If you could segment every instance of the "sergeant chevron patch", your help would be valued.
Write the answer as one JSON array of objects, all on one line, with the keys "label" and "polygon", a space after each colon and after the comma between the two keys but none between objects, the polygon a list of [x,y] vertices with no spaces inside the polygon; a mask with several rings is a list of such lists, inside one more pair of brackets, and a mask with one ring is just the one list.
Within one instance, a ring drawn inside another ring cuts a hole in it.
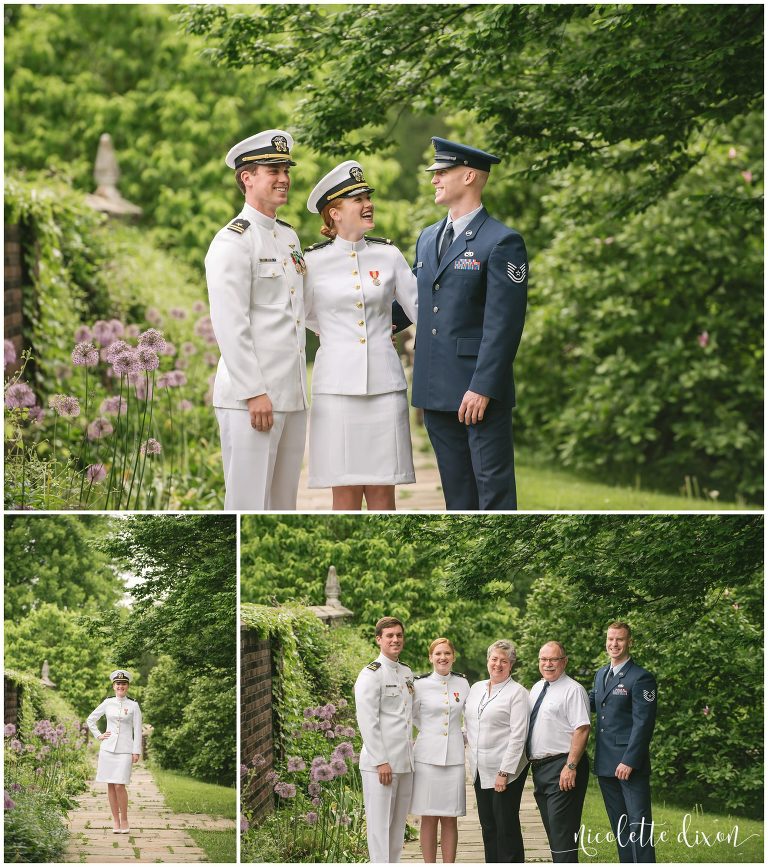
[{"label": "sergeant chevron patch", "polygon": [[507,266],[507,274],[512,281],[516,283],[521,283],[525,280],[527,271],[527,265],[517,266],[508,261]]},{"label": "sergeant chevron patch", "polygon": [[651,702],[655,701],[656,692],[655,690],[647,691],[643,689],[643,695],[646,701]]}]

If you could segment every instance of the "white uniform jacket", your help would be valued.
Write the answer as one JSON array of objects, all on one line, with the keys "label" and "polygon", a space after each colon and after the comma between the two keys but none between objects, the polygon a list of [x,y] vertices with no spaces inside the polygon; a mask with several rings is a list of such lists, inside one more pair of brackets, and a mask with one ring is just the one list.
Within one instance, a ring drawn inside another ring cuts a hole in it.
[{"label": "white uniform jacket", "polygon": [[407,384],[400,359],[392,341],[392,303],[396,298],[413,323],[417,315],[417,281],[401,252],[389,242],[382,239],[363,239],[354,243],[337,237],[333,241],[311,247],[306,250],[308,274],[305,283],[305,305],[308,327],[320,334],[320,346],[315,357],[312,380],[312,394],[371,395],[406,390]]},{"label": "white uniform jacket", "polygon": [[115,697],[108,697],[88,716],[86,722],[92,734],[98,739],[101,734],[96,724],[101,717],[106,715],[107,724],[106,731],[112,732],[110,737],[100,742],[100,750],[104,752],[142,754],[142,715],[138,703],[132,699],[126,698],[121,700]]},{"label": "white uniform jacket", "polygon": [[465,760],[465,748],[462,727],[465,703],[470,690],[469,683],[463,675],[451,673],[445,677],[434,672],[414,680],[414,702],[413,723],[419,731],[414,748],[414,761],[423,763],[443,766],[450,765],[463,765]]},{"label": "white uniform jacket", "polygon": [[214,385],[213,404],[216,408],[247,409],[246,399],[265,393],[270,397],[274,411],[299,411],[307,408],[305,338],[302,271],[306,271],[298,237],[291,227],[261,213],[246,203],[238,218],[219,231],[213,239],[205,259],[211,319],[221,355]]},{"label": "white uniform jacket", "polygon": [[510,781],[516,779],[528,763],[525,751],[529,717],[528,691],[511,678],[494,688],[488,701],[488,679],[472,685],[465,707],[465,721],[469,753],[470,776],[473,781],[479,772],[481,788],[493,788],[498,771],[508,772]]},{"label": "white uniform jacket", "polygon": [[380,764],[389,763],[393,773],[413,772],[412,714],[413,674],[408,666],[389,660],[384,654],[380,654],[377,660],[365,667],[358,676],[354,689],[357,721],[363,741],[359,764],[361,770],[375,771]]}]

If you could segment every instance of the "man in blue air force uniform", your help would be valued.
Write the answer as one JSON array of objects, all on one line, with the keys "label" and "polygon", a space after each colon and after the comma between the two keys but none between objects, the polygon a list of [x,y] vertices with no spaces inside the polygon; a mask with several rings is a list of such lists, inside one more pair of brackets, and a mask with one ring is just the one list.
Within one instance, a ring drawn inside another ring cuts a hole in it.
[{"label": "man in blue air force uniform", "polygon": [[608,627],[606,641],[609,664],[600,668],[595,675],[594,685],[589,694],[591,710],[596,713],[594,766],[613,833],[616,837],[620,862],[655,863],[655,852],[652,837],[649,748],[654,729],[657,706],[657,684],[653,675],[630,659],[631,631],[627,623],[615,622]]},{"label": "man in blue air force uniform", "polygon": [[[480,199],[492,165],[500,162],[499,158],[477,149],[434,137],[435,162],[426,170],[432,172],[436,203],[449,208],[447,217],[423,230],[417,242],[414,272],[418,281],[419,320],[416,337],[412,400],[414,406],[423,408],[425,425],[436,454],[447,510],[504,510],[517,508],[511,414],[515,401],[513,363],[523,330],[527,293],[528,261],[522,235],[489,216]],[[399,329],[405,323],[396,307],[393,320]]]}]

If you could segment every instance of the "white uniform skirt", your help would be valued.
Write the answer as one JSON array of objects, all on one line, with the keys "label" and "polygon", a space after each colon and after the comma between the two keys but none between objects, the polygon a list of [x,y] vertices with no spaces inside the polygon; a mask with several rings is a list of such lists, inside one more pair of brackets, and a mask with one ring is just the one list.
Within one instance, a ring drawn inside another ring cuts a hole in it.
[{"label": "white uniform skirt", "polygon": [[390,485],[415,483],[415,477],[411,446],[407,392],[404,390],[374,395],[347,395],[313,394],[310,415],[309,438],[309,488],[317,488],[350,485]]},{"label": "white uniform skirt", "polygon": [[102,749],[99,753],[96,777],[96,782],[124,784],[125,785],[130,782],[132,766],[132,753],[113,753]]},{"label": "white uniform skirt", "polygon": [[415,768],[412,799],[410,811],[414,815],[443,816],[466,816],[465,765],[454,765],[442,766],[416,762]]}]

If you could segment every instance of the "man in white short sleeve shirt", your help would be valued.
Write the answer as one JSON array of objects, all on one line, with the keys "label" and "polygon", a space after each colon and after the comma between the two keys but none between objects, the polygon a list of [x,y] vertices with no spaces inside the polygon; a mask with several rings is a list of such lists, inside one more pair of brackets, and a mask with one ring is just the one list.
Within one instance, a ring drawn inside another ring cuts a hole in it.
[{"label": "man in white short sleeve shirt", "polygon": [[561,642],[550,641],[539,650],[539,669],[543,679],[534,685],[530,692],[530,717],[527,750],[533,774],[535,797],[549,841],[554,863],[578,862],[578,840],[582,811],[589,775],[588,759],[586,749],[590,728],[589,702],[586,689],[564,673],[569,659]]}]

